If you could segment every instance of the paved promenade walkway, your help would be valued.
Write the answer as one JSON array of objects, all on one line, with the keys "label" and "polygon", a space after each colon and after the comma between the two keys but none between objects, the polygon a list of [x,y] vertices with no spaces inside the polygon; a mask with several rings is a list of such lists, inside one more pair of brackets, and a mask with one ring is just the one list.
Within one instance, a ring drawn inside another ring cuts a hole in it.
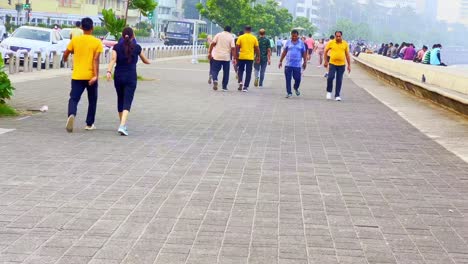
[{"label": "paved promenade walkway", "polygon": [[207,64],[192,65],[186,59],[168,61],[141,67],[140,74],[154,80],[139,83],[129,123],[130,137],[117,136],[116,96],[112,83],[100,82],[96,131],[84,131],[86,96],[80,105],[74,134],[67,134],[64,127],[70,82],[69,75],[19,83],[13,105],[25,109],[48,105],[49,111],[26,118],[0,119],[0,257],[0,263],[116,264],[177,263],[194,264],[229,263],[334,264],[430,263],[435,264],[468,263],[468,164],[421,132],[349,79],[345,77],[342,102],[325,101],[323,70],[310,65],[303,80],[301,96],[285,99],[283,75],[271,65],[263,89],[251,87],[249,94],[238,92],[232,77],[229,92],[213,91],[207,84]]}]

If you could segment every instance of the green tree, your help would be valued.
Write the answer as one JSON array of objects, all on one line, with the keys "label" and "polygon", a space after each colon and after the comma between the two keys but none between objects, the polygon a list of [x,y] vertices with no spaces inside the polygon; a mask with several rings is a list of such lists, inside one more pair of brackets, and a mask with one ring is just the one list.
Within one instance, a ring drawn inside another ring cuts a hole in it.
[{"label": "green tree", "polygon": [[293,28],[303,28],[303,33],[307,35],[310,34],[314,34],[316,30],[315,26],[310,22],[308,18],[299,16],[295,18],[292,24]]},{"label": "green tree", "polygon": [[265,29],[268,35],[273,36],[278,36],[291,30],[293,18],[286,8],[280,8],[278,3],[273,0],[269,0],[263,5],[256,5],[254,9],[257,20],[256,22],[259,27]]},{"label": "green tree", "polygon": [[104,9],[102,11],[103,18],[100,18],[108,32],[116,38],[116,39],[120,39],[121,35],[122,32],[126,25],[126,21],[125,19],[117,18],[114,11],[111,9],[108,10]]},{"label": "green tree", "polygon": [[205,5],[198,3],[197,8],[202,16],[217,23],[222,27],[229,25],[233,28],[234,32],[242,30],[245,25],[251,25],[260,28],[265,28],[269,35],[277,35],[289,31],[291,25],[292,17],[288,12],[287,9],[281,8],[279,6],[274,0],[268,0],[265,5],[257,4],[255,0],[207,0]]},{"label": "green tree", "polygon": [[131,0],[129,4],[129,8],[132,9],[138,9],[139,11],[142,15],[147,17],[149,13],[153,12],[157,6],[157,2],[156,2],[153,0]]},{"label": "green tree", "polygon": [[351,20],[345,19],[340,19],[331,29],[329,33],[329,34],[333,35],[336,31],[342,31],[343,33],[343,38],[349,40],[354,40],[361,39],[368,40],[371,36],[371,32],[369,27],[368,24],[364,23],[354,24]]}]

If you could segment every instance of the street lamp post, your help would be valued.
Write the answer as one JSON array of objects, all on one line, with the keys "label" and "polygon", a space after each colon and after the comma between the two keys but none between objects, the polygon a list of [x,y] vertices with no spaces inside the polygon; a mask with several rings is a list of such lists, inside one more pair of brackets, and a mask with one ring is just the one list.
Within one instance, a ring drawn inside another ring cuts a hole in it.
[{"label": "street lamp post", "polygon": [[[194,22],[193,27],[193,34],[192,53],[192,64],[197,64],[198,62],[197,45],[198,47],[198,22]],[[199,12],[199,20],[201,20],[201,15]],[[203,0],[199,0],[200,5],[201,4]]]},{"label": "street lamp post", "polygon": [[198,62],[197,46],[198,34],[197,35],[198,30],[197,27],[198,23],[196,22],[194,22],[193,27],[193,35],[192,52],[192,64],[197,64]]}]

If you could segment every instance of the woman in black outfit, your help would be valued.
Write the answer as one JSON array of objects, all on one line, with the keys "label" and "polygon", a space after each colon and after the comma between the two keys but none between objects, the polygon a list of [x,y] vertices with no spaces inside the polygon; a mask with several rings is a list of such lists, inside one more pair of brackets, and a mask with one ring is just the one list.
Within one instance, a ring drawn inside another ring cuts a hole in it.
[{"label": "woman in black outfit", "polygon": [[123,30],[122,35],[123,42],[121,41],[113,47],[112,58],[108,66],[107,75],[108,82],[112,77],[112,70],[115,65],[114,79],[114,83],[117,94],[118,104],[118,110],[120,121],[120,125],[118,129],[118,133],[123,136],[128,136],[128,132],[126,124],[136,88],[137,84],[137,77],[136,66],[139,56],[144,64],[150,64],[150,62],[145,56],[140,45],[138,45],[134,39],[134,34],[132,29],[128,27]]}]

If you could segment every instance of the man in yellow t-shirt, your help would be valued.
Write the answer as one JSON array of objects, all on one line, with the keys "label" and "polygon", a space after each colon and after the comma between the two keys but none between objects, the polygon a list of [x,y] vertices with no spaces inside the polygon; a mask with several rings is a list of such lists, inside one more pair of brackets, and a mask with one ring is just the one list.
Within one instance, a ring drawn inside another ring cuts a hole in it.
[{"label": "man in yellow t-shirt", "polygon": [[74,121],[77,111],[77,107],[80,100],[81,96],[85,89],[87,90],[88,98],[89,103],[85,130],[92,130],[96,129],[94,124],[97,104],[99,63],[100,54],[104,51],[100,40],[92,36],[93,28],[93,21],[89,18],[82,18],[81,25],[84,35],[72,38],[63,56],[64,62],[68,61],[68,57],[72,52],[74,56],[70,97],[68,107],[68,117],[66,127],[67,132],[73,132]]},{"label": "man in yellow t-shirt", "polygon": [[[328,67],[329,64],[329,70],[327,82],[327,92],[326,99],[332,99],[333,81],[336,74],[336,79],[335,100],[340,101],[342,100],[340,96],[341,89],[343,77],[345,70],[346,64],[349,74],[351,70],[349,50],[349,46],[347,42],[342,39],[342,31],[335,31],[335,39],[329,41],[325,49],[324,56],[324,66]],[[326,55],[330,50],[330,61],[328,62]]]},{"label": "man in yellow t-shirt", "polygon": [[72,39],[75,37],[77,37],[83,35],[83,30],[81,28],[81,23],[82,22],[78,21],[75,23],[76,27],[71,30],[69,38]]},{"label": "man in yellow t-shirt", "polygon": [[[259,44],[257,38],[251,34],[252,29],[249,25],[244,28],[244,34],[240,36],[237,40],[236,44],[238,57],[236,60],[238,65],[238,78],[239,84],[238,91],[248,92],[248,88],[250,83],[252,72],[254,58],[256,58],[258,64],[260,61],[260,55]],[[244,70],[246,73],[245,80],[244,84],[242,83]]]}]

